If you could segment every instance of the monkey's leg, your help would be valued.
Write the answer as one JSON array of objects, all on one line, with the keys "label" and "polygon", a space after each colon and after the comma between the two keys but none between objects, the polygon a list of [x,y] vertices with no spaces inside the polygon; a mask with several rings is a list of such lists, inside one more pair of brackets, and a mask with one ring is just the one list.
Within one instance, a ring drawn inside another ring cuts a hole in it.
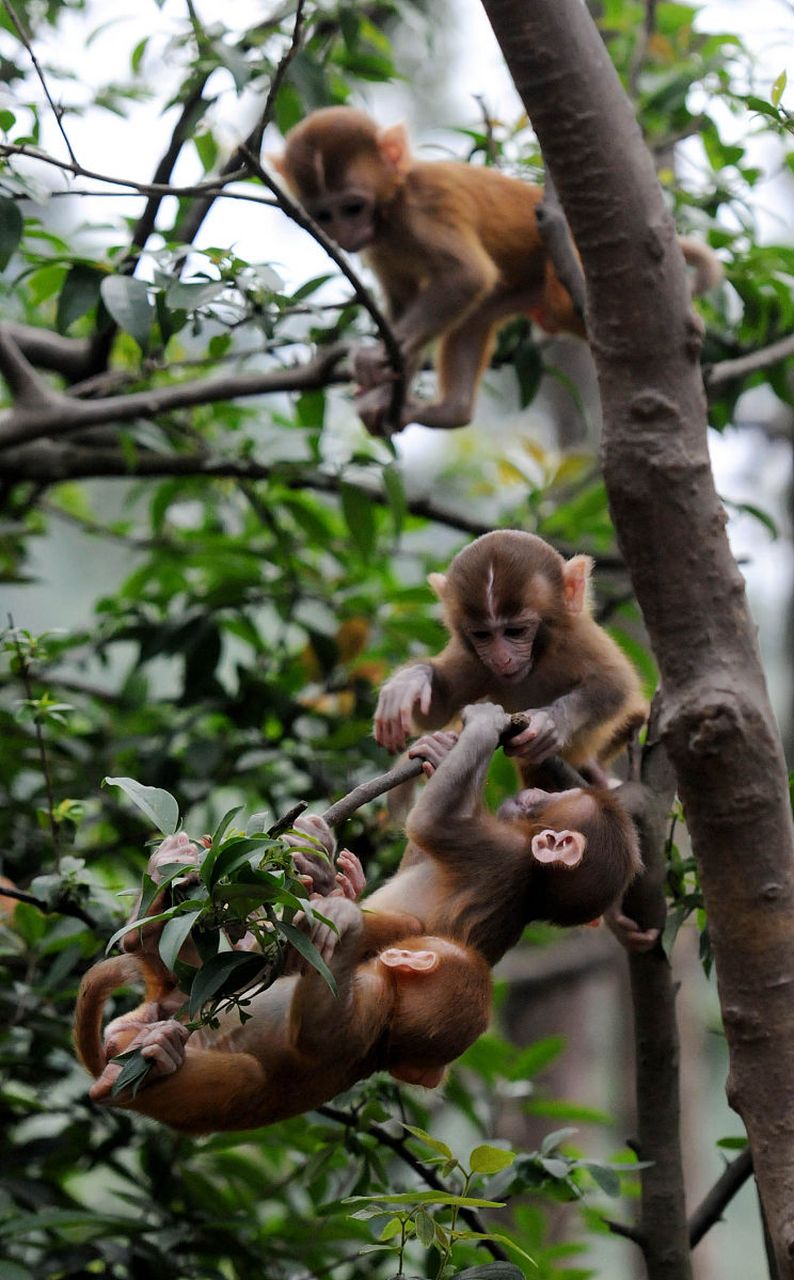
[{"label": "monkey's leg", "polygon": [[490,307],[485,307],[474,312],[457,328],[443,337],[439,345],[436,361],[440,395],[436,401],[429,404],[413,401],[407,403],[403,412],[404,426],[411,422],[444,429],[455,429],[466,425],[471,421],[476,391],[492,350],[495,331],[495,321]]}]

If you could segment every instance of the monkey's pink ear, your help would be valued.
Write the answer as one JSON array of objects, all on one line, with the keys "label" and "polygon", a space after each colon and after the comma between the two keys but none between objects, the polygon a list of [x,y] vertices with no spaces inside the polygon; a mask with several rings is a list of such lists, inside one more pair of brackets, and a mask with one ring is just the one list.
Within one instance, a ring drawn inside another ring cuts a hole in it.
[{"label": "monkey's pink ear", "polygon": [[444,1080],[445,1068],[420,1067],[409,1064],[398,1064],[389,1068],[389,1073],[396,1079],[406,1083],[420,1085],[427,1088],[435,1088]]},{"label": "monkey's pink ear", "polygon": [[399,123],[380,130],[377,136],[377,144],[382,156],[391,167],[399,174],[406,174],[411,167],[411,157],[407,132],[405,124]]},{"label": "monkey's pink ear", "polygon": [[594,562],[591,557],[584,555],[577,555],[565,563],[563,570],[563,590],[565,603],[568,611],[574,614],[581,613],[589,602],[589,581]]},{"label": "monkey's pink ear", "polygon": [[532,837],[531,852],[536,860],[544,864],[560,864],[569,868],[576,867],[581,861],[586,845],[586,838],[581,832],[565,830],[555,832],[549,828]]},{"label": "monkey's pink ear", "polygon": [[439,961],[439,956],[435,951],[406,949],[394,946],[379,952],[379,959],[385,965],[402,973],[415,973],[430,972],[437,968]]},{"label": "monkey's pink ear", "polygon": [[439,600],[443,601],[445,597],[447,582],[447,578],[445,574],[436,572],[431,572],[427,577],[427,581],[433,592]]}]

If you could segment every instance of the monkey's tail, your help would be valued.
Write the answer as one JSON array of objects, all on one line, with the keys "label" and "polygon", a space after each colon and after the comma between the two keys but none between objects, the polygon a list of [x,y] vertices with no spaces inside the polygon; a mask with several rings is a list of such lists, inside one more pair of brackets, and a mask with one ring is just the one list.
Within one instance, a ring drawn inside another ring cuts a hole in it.
[{"label": "monkey's tail", "polygon": [[107,1000],[116,989],[144,976],[135,955],[122,955],[107,959],[96,964],[84,975],[78,993],[75,1012],[74,1041],[78,1058],[95,1078],[102,1074],[107,1062],[102,1040],[102,1024],[104,1007]]},{"label": "monkey's tail", "polygon": [[689,266],[693,268],[692,293],[697,296],[704,294],[720,283],[724,274],[724,267],[712,249],[703,242],[687,237],[679,237],[679,245],[685,260]]}]

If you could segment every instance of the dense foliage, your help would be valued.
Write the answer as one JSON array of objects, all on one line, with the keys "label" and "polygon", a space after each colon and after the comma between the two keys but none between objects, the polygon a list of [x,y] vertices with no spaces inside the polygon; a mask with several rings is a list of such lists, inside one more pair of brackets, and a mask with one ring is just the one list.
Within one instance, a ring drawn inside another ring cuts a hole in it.
[{"label": "dense foliage", "polygon": [[[472,1049],[452,1075],[442,1104],[377,1077],[317,1115],[262,1132],[187,1141],[136,1117],[91,1106],[68,1040],[77,982],[124,918],[129,902],[116,894],[139,880],[152,827],[104,777],[131,777],[175,795],[190,833],[212,832],[231,807],[271,824],[300,800],[317,809],[388,765],[369,735],[376,684],[407,655],[437,649],[443,634],[423,578],[471,533],[513,522],[600,561],[599,611],[653,686],[654,676],[615,552],[604,492],[588,450],[569,455],[526,438],[452,444],[429,496],[394,449],[359,432],[345,393],[323,385],[270,397],[211,391],[211,378],[292,369],[308,352],[370,329],[367,314],[329,272],[287,289],[264,248],[255,262],[201,234],[204,209],[194,189],[140,194],[129,222],[107,200],[92,226],[80,226],[82,179],[30,155],[64,156],[45,82],[65,137],[82,113],[113,121],[155,101],[164,116],[148,156],[153,182],[169,185],[180,152],[194,183],[246,168],[245,148],[226,164],[222,111],[259,103],[248,146],[257,150],[270,119],[283,131],[316,105],[359,99],[365,85],[395,80],[404,68],[406,27],[429,40],[433,19],[410,2],[298,7],[301,47],[290,48],[297,15],[290,5],[244,30],[150,4],[151,33],[132,47],[125,81],[84,86],[71,81],[56,41],[81,4],[7,7],[0,19],[5,104],[0,113],[0,314],[40,378],[84,402],[199,382],[204,399],[59,433],[46,425],[6,447],[0,422],[1,576],[17,586],[42,573],[62,537],[75,550],[67,581],[54,583],[45,630],[33,635],[21,592],[5,638],[0,760],[2,872],[33,901],[6,904],[0,929],[4,1156],[0,1177],[0,1280],[91,1275],[143,1277],[174,1272],[186,1277],[454,1275],[489,1258],[466,1233],[495,1232],[512,1261],[540,1280],[595,1274],[546,1236],[543,1202],[621,1190],[616,1165],[584,1158],[574,1131],[553,1125],[540,1150],[512,1155],[490,1144],[495,1097],[525,1092],[559,1044],[516,1049],[494,1033]],[[765,347],[792,331],[794,249],[756,242],[751,196],[764,177],[745,139],[750,132],[789,133],[783,82],[757,85],[748,55],[733,35],[698,35],[690,5],[658,4],[649,35],[641,6],[614,0],[599,7],[606,44],[631,93],[682,229],[708,239],[725,260],[727,285],[703,304],[709,365]],[[533,177],[541,160],[525,122],[492,118],[463,130],[473,162],[504,163]],[[549,377],[579,392],[524,322],[504,333],[496,360],[516,369],[518,403],[526,408]],[[343,833],[375,882],[399,857],[400,841],[376,804],[357,813]],[[712,422],[725,426],[741,391],[762,380],[784,405],[792,401],[783,363],[713,381]],[[115,587],[95,599],[90,568],[117,547],[122,570]],[[689,865],[675,861],[675,889],[686,910],[698,904]],[[22,323],[51,331],[54,344],[44,357],[31,349]],[[232,190],[260,202],[264,187],[249,175]],[[31,73],[29,31],[49,52]],[[689,137],[686,167],[673,170],[673,144]],[[495,768],[494,797],[510,787],[510,770]],[[60,627],[64,601],[81,616],[78,625]],[[512,1206],[476,1219],[483,1200]],[[72,231],[60,211],[75,207]]]}]

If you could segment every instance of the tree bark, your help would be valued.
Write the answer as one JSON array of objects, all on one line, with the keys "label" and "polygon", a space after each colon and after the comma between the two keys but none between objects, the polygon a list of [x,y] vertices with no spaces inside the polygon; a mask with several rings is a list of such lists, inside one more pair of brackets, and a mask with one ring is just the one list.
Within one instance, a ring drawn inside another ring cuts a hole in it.
[{"label": "tree bark", "polygon": [[729,1100],[744,1119],[781,1280],[794,1277],[794,838],[783,755],[768,700],[742,580],[724,535],[725,516],[714,488],[706,445],[706,410],[698,360],[701,327],[690,311],[684,266],[650,156],[598,34],[581,0],[532,0],[521,7],[508,0],[482,0],[537,134],[583,262],[587,287],[589,331],[604,407],[604,467],[612,514],[661,673],[664,696],[663,736],[677,775],[705,897],[730,1058]]}]

